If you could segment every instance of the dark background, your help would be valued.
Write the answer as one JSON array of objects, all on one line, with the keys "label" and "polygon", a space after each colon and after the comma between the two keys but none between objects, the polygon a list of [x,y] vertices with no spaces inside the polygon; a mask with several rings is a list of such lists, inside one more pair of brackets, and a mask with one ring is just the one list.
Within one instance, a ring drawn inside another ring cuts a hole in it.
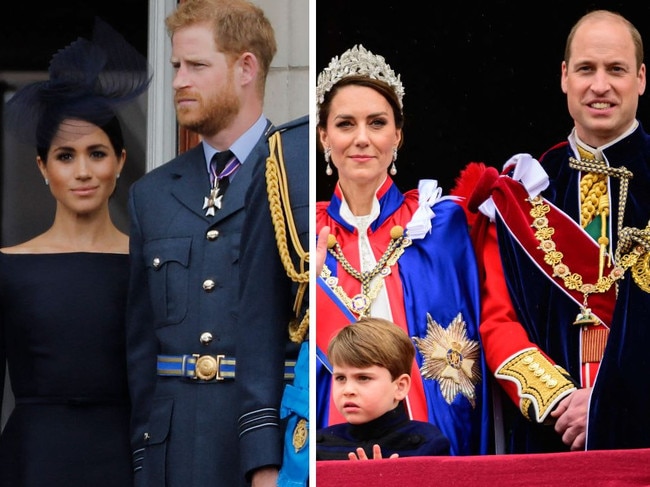
[{"label": "dark background", "polygon": [[[650,6],[647,2],[613,1],[517,2],[513,1],[467,2],[436,2],[356,0],[316,1],[316,70],[318,74],[333,58],[359,42],[375,54],[383,55],[394,71],[400,75],[405,88],[404,105],[405,118],[404,143],[398,154],[396,182],[402,190],[416,188],[418,179],[426,178],[437,179],[445,194],[449,192],[458,173],[469,161],[481,161],[498,168],[515,153],[526,152],[538,157],[549,147],[566,138],[573,126],[560,85],[561,66],[566,38],[572,26],[582,14],[595,8],[607,8],[625,15],[640,31],[645,41],[646,52],[650,52]],[[317,200],[330,199],[336,178],[336,170],[331,178],[325,175],[325,164],[319,150],[316,165]],[[646,94],[640,101],[639,120],[650,120],[650,94]]]},{"label": "dark background", "polygon": [[46,2],[44,6],[37,6],[33,1],[19,0],[6,0],[4,13],[0,17],[0,30],[2,37],[0,44],[0,71],[36,71],[47,70],[50,59],[53,53],[80,37],[90,38],[95,16],[99,16],[114,27],[145,56],[147,50],[148,0],[57,0]]}]

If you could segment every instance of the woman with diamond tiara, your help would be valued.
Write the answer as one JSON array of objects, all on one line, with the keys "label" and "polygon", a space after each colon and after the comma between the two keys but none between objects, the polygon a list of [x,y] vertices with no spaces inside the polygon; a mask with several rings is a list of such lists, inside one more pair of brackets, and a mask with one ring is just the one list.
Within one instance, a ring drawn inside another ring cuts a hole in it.
[{"label": "woman with diamond tiara", "polygon": [[12,95],[5,108],[7,126],[19,140],[36,147],[36,161],[45,184],[56,201],[54,220],[48,230],[26,242],[0,250],[0,393],[7,364],[15,405],[0,436],[0,486],[33,487],[125,487],[133,484],[129,435],[130,408],[127,381],[124,323],[129,271],[128,238],[111,220],[109,202],[126,159],[123,136],[115,109],[146,91],[150,81],[148,61],[110,27],[98,19],[91,40],[80,38],[54,55],[50,64],[48,80],[27,85]]},{"label": "woman with diamond tiara", "polygon": [[317,130],[327,165],[325,171],[328,176],[337,170],[338,180],[331,200],[316,203],[317,232],[329,226],[328,249],[317,287],[317,428],[343,422],[331,402],[331,369],[324,352],[329,341],[340,328],[365,316],[385,318],[403,328],[414,341],[417,351],[412,370],[412,387],[404,402],[410,418],[434,423],[451,442],[451,455],[489,453],[491,437],[489,403],[486,393],[486,371],[478,334],[479,304],[478,274],[464,211],[450,196],[443,196],[436,180],[421,180],[418,189],[402,193],[391,178],[397,173],[397,155],[402,142],[404,118],[402,101],[404,94],[402,82],[382,57],[374,54],[359,44],[334,58],[317,79]]}]

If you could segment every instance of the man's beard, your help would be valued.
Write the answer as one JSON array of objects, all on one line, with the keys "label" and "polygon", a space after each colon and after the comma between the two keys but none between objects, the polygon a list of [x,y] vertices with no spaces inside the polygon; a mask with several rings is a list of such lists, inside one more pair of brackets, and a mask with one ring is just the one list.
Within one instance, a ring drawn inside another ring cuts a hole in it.
[{"label": "man's beard", "polygon": [[180,125],[205,137],[209,137],[217,134],[226,128],[230,126],[240,109],[240,102],[235,93],[231,79],[222,92],[218,93],[212,97],[204,100],[202,97],[198,97],[199,105],[196,110],[189,110],[177,109],[177,118]]}]

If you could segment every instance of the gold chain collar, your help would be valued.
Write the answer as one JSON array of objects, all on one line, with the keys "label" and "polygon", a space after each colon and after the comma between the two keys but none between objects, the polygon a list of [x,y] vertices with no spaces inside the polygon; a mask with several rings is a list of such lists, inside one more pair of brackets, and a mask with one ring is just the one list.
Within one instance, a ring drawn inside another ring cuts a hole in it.
[{"label": "gold chain collar", "polygon": [[[361,272],[353,267],[346,258],[343,253],[340,245],[331,233],[328,238],[328,252],[336,258],[346,272],[360,282],[362,286],[362,292],[352,297],[348,296],[342,287],[338,285],[338,278],[331,276],[331,271],[324,265],[322,274],[327,284],[351,311],[360,317],[367,316],[373,301],[378,295],[384,280],[391,272],[391,267],[396,263],[403,253],[405,248],[413,243],[405,234],[403,227],[395,226],[390,230],[391,240],[386,250],[377,263],[370,271]],[[381,277],[371,288],[370,284],[375,276]]]},{"label": "gold chain collar", "polygon": [[548,225],[549,221],[546,216],[550,211],[550,205],[543,200],[541,196],[527,199],[533,205],[529,213],[533,220],[532,226],[535,230],[535,237],[540,243],[539,248],[545,253],[544,262],[553,268],[553,276],[561,278],[565,287],[570,290],[576,290],[584,294],[585,306],[589,294],[607,292],[615,281],[623,277],[625,270],[635,264],[638,258],[644,251],[643,247],[635,246],[629,254],[624,254],[607,276],[600,276],[596,283],[584,283],[582,275],[572,272],[569,267],[562,260],[564,256],[562,252],[558,250],[556,244],[552,238],[555,232],[554,228]]},{"label": "gold chain collar", "polygon": [[[534,218],[531,227],[535,228],[535,237],[540,243],[539,248],[545,253],[544,262],[553,268],[553,276],[561,278],[565,287],[570,290],[576,290],[582,293],[584,297],[583,304],[574,324],[594,324],[598,322],[592,314],[588,306],[588,298],[590,294],[607,292],[616,281],[623,278],[626,270],[633,266],[633,277],[636,283],[644,290],[650,289],[650,274],[642,269],[648,268],[648,258],[650,254],[650,222],[646,229],[642,230],[636,228],[622,227],[622,223],[629,180],[632,176],[631,172],[625,168],[611,168],[603,164],[588,160],[577,160],[570,157],[570,166],[575,169],[597,172],[621,178],[621,190],[618,213],[619,239],[615,254],[616,265],[607,275],[603,275],[602,270],[596,283],[584,283],[582,275],[572,272],[563,261],[563,253],[557,249],[552,237],[556,230],[548,225],[548,219],[545,215],[550,212],[550,206],[540,195],[528,199],[532,206],[529,215]],[[639,258],[645,254],[644,259]]]}]

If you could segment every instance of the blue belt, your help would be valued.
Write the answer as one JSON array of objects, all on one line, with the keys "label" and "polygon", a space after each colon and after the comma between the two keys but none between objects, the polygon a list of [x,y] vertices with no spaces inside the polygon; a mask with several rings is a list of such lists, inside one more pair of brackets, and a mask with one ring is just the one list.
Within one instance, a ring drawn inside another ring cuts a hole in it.
[{"label": "blue belt", "polygon": [[[231,380],[235,379],[235,371],[236,361],[235,357],[223,355],[210,355],[187,354],[183,355],[158,355],[157,364],[157,372],[158,376],[180,377],[188,378],[205,381],[216,381]],[[296,360],[285,360],[284,380],[292,380],[294,377],[294,371]]]}]

